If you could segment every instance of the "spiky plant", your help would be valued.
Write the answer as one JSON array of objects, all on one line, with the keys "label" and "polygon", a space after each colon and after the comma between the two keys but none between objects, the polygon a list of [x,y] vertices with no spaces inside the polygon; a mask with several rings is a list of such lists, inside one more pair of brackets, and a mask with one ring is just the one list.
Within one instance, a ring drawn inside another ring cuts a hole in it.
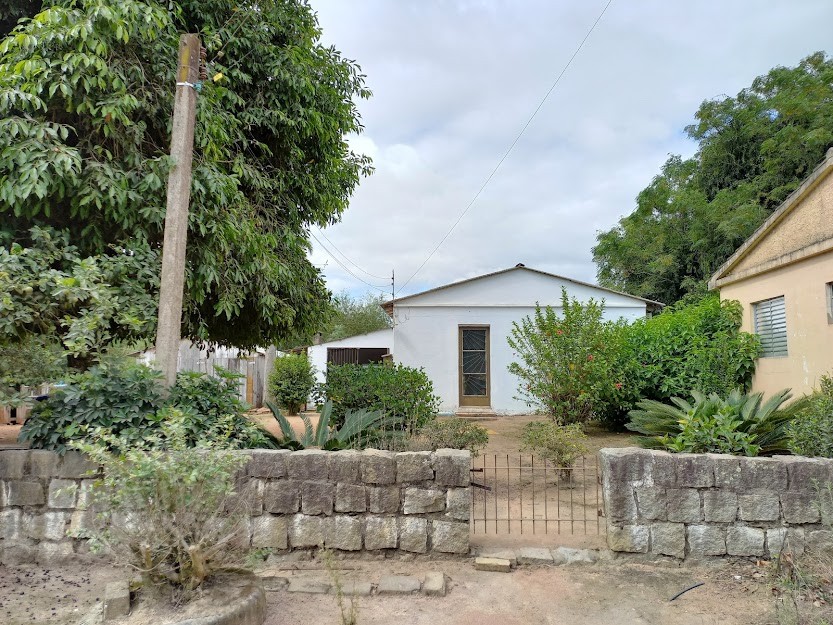
[{"label": "spiky plant", "polygon": [[625,427],[642,435],[636,439],[639,444],[647,448],[700,453],[707,452],[733,453],[754,456],[789,452],[788,425],[795,415],[795,409],[783,405],[792,397],[788,388],[763,401],[763,393],[743,393],[735,389],[725,399],[714,393],[708,396],[698,391],[692,391],[693,404],[679,397],[671,398],[672,405],[646,399],[637,403],[638,408],[629,412],[631,422]]}]

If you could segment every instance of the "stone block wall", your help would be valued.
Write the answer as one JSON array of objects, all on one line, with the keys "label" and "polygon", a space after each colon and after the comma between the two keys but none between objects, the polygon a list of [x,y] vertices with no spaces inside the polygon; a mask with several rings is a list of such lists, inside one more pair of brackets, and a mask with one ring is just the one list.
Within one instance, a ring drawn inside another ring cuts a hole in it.
[{"label": "stone block wall", "polygon": [[[289,451],[254,450],[242,452],[251,457],[238,479],[238,490],[250,496],[249,538],[252,548],[270,548],[276,551],[323,547],[347,551],[372,550],[398,550],[415,553],[469,553],[470,455],[468,451],[444,449],[433,452],[388,452],[376,450],[327,452],[319,450]],[[0,450],[0,562],[8,564],[26,562],[53,563],[71,558],[86,551],[86,540],[71,537],[93,521],[87,505],[97,467],[75,451],[61,457],[45,450]]]},{"label": "stone block wall", "polygon": [[663,555],[678,558],[717,556],[773,557],[784,548],[800,555],[807,547],[825,545],[833,547],[833,510],[826,510],[819,500],[817,488],[833,482],[833,460],[786,456],[751,458],[714,454],[678,454],[634,448],[604,449],[599,452],[607,530],[608,545],[612,551]]}]

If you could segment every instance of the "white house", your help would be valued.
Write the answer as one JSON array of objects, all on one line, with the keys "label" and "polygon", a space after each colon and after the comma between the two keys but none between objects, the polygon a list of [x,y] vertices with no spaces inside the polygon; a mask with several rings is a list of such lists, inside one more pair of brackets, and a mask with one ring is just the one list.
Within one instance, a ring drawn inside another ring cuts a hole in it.
[{"label": "white house", "polygon": [[387,302],[383,306],[394,321],[391,344],[395,362],[414,367],[423,367],[434,385],[435,392],[441,396],[441,413],[482,414],[520,414],[530,411],[526,404],[516,399],[518,379],[507,370],[514,357],[507,341],[513,323],[533,313],[536,304],[561,309],[562,286],[570,297],[586,303],[590,298],[605,301],[605,319],[633,321],[659,309],[662,305],[652,301],[526,267],[520,264],[515,267],[458,282]]},{"label": "white house", "polygon": [[393,331],[389,328],[368,333],[313,345],[307,348],[308,357],[315,369],[317,381],[321,383],[325,381],[327,363],[342,364],[348,363],[365,364],[372,362],[381,362],[382,356],[391,353],[393,348]]}]

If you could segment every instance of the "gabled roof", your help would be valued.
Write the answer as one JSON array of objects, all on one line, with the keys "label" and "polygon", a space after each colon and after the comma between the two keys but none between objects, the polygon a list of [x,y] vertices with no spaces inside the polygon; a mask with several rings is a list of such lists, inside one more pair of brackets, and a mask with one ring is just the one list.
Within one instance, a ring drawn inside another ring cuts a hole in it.
[{"label": "gabled roof", "polygon": [[665,306],[660,302],[654,301],[582,281],[528,267],[520,263],[513,267],[454,282],[400,298],[387,301],[381,304],[384,310],[391,316],[394,305],[428,294],[455,287],[465,284],[516,271],[525,271],[587,287],[630,298],[647,303],[649,309],[656,309]]},{"label": "gabled roof", "polygon": [[738,264],[770,234],[792,211],[800,205],[802,200],[820,184],[829,174],[833,173],[833,148],[829,148],[826,157],[801,184],[763,223],[716,271],[711,277],[708,284],[710,290],[718,287],[721,280],[727,277]]}]

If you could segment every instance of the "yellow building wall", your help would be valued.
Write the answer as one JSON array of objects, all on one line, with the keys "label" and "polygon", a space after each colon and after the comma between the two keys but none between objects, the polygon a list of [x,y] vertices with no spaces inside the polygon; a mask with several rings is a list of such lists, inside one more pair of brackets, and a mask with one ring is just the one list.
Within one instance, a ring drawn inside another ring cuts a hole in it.
[{"label": "yellow building wall", "polygon": [[828,320],[827,283],[833,282],[833,250],[801,261],[721,287],[719,296],[724,300],[739,300],[743,306],[743,331],[753,332],[753,303],[784,295],[788,343],[788,356],[759,358],[753,382],[752,391],[763,391],[766,397],[784,388],[791,388],[795,398],[812,391],[819,377],[825,373],[833,374],[833,325]]}]

